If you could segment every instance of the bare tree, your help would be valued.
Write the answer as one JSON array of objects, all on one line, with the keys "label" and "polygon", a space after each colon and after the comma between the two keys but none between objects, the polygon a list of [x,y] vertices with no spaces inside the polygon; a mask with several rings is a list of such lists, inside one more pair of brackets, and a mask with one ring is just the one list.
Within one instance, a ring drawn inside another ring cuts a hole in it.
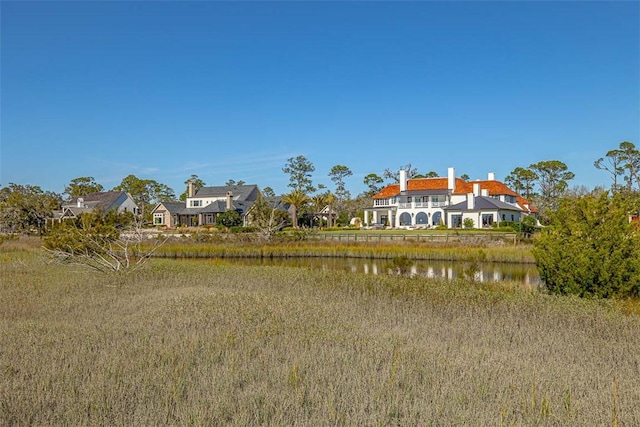
[{"label": "bare tree", "polygon": [[[383,174],[383,178],[391,180],[397,184],[399,181],[399,171],[393,171],[387,168]],[[408,163],[399,169],[406,171],[408,179],[414,178],[418,173],[417,168],[412,167],[412,163]]]},{"label": "bare tree", "polygon": [[252,226],[256,227],[259,231],[259,234],[262,239],[268,241],[272,239],[274,235],[284,227],[287,221],[288,214],[283,208],[280,198],[271,197],[267,198],[260,195],[251,209],[250,214]]},{"label": "bare tree", "polygon": [[122,218],[122,214],[118,215],[97,213],[93,214],[83,214],[77,221],[69,220],[56,226],[45,239],[44,248],[51,255],[52,259],[58,262],[84,266],[103,273],[120,273],[133,271],[139,269],[150,259],[157,249],[165,243],[167,238],[160,238],[154,235],[143,235],[142,230],[142,222],[141,218],[133,219],[125,226],[113,222],[113,218]]}]

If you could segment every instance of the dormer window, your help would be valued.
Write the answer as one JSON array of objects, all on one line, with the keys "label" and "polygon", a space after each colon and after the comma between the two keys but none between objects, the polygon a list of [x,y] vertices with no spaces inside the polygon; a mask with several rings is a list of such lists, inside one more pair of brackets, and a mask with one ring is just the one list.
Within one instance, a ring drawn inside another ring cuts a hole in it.
[{"label": "dormer window", "polygon": [[190,203],[190,207],[201,207],[202,205],[202,201],[200,200],[191,200]]}]

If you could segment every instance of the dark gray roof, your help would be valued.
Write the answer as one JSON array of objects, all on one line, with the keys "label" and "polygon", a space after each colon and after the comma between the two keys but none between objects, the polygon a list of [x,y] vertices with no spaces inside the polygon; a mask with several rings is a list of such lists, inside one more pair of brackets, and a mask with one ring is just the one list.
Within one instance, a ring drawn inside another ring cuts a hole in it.
[{"label": "dark gray roof", "polygon": [[498,209],[503,210],[517,211],[519,212],[523,211],[520,207],[509,204],[501,201],[492,197],[480,196],[475,196],[474,205],[474,209],[468,209],[467,207],[468,205],[466,200],[462,202],[443,208],[443,210],[460,211],[471,211],[494,210]]},{"label": "dark gray roof", "polygon": [[87,213],[92,212],[94,208],[90,207],[82,207],[78,208],[78,207],[71,206],[69,207],[64,207],[62,212],[61,217],[76,217],[83,213]]},{"label": "dark gray roof", "polygon": [[231,191],[234,201],[255,200],[259,194],[257,185],[234,185],[232,186],[221,186],[201,187],[196,193],[194,197],[226,197],[227,193]]},{"label": "dark gray roof", "polygon": [[[107,210],[117,206],[121,203],[128,197],[126,192],[122,191],[108,191],[104,192],[99,192],[91,193],[81,197],[83,200],[85,205],[90,208],[101,207]],[[77,207],[78,197],[74,197],[63,204],[63,207]]]},{"label": "dark gray roof", "polygon": [[181,213],[181,211],[185,209],[185,202],[161,202],[162,206],[164,206],[167,211],[172,214],[176,214]]},{"label": "dark gray roof", "polygon": [[215,201],[205,206],[200,208],[196,208],[195,212],[200,213],[221,213],[226,211],[226,201]]}]

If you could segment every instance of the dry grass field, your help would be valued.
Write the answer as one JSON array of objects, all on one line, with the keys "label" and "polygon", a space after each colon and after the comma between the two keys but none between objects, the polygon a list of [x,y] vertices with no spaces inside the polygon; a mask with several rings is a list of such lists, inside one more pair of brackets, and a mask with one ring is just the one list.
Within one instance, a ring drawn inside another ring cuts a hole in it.
[{"label": "dry grass field", "polygon": [[232,266],[221,261],[155,260],[134,275],[109,276],[49,263],[35,251],[5,244],[0,249],[0,425],[272,425],[321,426],[332,425],[385,426],[465,425],[640,426],[640,316],[626,313],[618,303],[557,297],[515,287],[355,274],[295,268]]}]

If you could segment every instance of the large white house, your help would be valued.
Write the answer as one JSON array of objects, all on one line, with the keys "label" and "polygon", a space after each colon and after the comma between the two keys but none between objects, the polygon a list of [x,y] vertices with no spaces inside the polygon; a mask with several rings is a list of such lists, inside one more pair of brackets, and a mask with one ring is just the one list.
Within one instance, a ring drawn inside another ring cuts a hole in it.
[{"label": "large white house", "polygon": [[426,228],[444,225],[450,228],[461,227],[466,218],[471,218],[475,228],[491,227],[493,223],[508,222],[520,222],[524,215],[537,215],[537,211],[530,202],[519,195],[503,183],[496,180],[493,173],[489,173],[487,180],[480,180],[469,182],[455,176],[455,169],[451,166],[446,177],[408,179],[406,171],[401,169],[399,183],[388,185],[373,197],[373,207],[364,210],[364,223],[371,225],[377,224],[396,228],[407,227]]}]

